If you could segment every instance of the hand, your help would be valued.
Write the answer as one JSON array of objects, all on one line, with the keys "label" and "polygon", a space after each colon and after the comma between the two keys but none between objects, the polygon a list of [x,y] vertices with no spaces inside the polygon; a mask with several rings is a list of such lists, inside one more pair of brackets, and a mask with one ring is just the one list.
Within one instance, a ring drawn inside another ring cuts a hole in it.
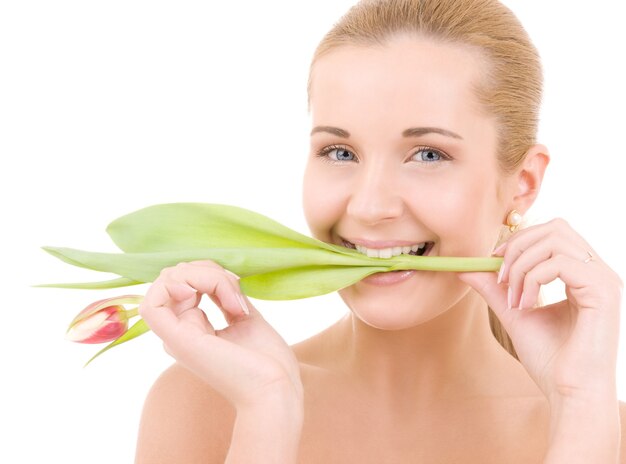
[{"label": "hand", "polygon": [[[301,399],[302,391],[298,361],[292,351],[281,337],[265,320],[241,292],[238,281],[238,277],[211,261],[194,261],[163,269],[158,277],[149,288],[139,308],[139,313],[156,335],[163,340],[165,350],[180,363],[204,380],[237,408],[252,406],[263,403],[265,396],[294,393],[293,398]],[[216,331],[199,305],[203,293],[207,294],[224,314],[228,327]],[[244,311],[244,306],[248,308],[249,316]]]},{"label": "hand", "polygon": [[[562,219],[555,219],[549,222],[520,230],[493,254],[505,257],[501,268],[502,280],[499,285],[495,273],[461,273],[458,277],[482,295],[501,322],[511,339],[521,362],[548,399],[554,401],[573,396],[605,395],[614,389],[619,330],[619,315],[623,283],[617,274],[602,261],[588,243]],[[540,286],[559,278],[564,281],[567,299],[541,307],[536,307]]]}]

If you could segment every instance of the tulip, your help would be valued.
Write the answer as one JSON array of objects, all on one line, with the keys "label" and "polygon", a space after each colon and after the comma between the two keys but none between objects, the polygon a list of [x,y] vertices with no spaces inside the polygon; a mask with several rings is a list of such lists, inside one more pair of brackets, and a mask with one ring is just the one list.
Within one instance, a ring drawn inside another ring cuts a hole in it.
[{"label": "tulip", "polygon": [[163,269],[184,261],[211,260],[239,276],[241,291],[250,297],[269,300],[288,300],[321,295],[344,288],[374,273],[410,269],[429,271],[468,272],[499,271],[503,257],[466,257],[401,255],[388,258],[368,257],[354,249],[327,243],[299,233],[267,217],[249,210],[227,205],[195,203],[175,203],[150,206],[117,219],[107,226],[107,232],[123,253],[100,253],[62,247],[41,247],[47,252],[69,264],[97,271],[114,273],[120,277],[110,281],[87,283],[45,284],[39,287],[80,288],[110,288],[140,284],[154,281]]},{"label": "tulip", "polygon": [[[471,272],[499,271],[503,257],[466,257],[401,255],[388,258],[369,257],[354,249],[324,242],[297,232],[261,214],[235,206],[203,203],[174,203],[150,206],[121,217],[110,223],[106,231],[123,253],[101,253],[62,247],[41,247],[47,252],[68,264],[96,271],[114,273],[119,277],[106,281],[35,285],[41,287],[94,289],[115,288],[153,282],[163,269],[183,262],[210,259],[240,277],[239,284],[242,292],[253,298],[272,300],[288,300],[317,296],[345,288],[374,273],[411,269],[426,271]],[[81,312],[69,327],[68,339],[85,343],[97,343],[114,340],[91,359],[112,348],[151,330],[142,318],[128,329],[128,319],[138,313],[123,309],[122,303],[140,303],[142,296],[126,296],[96,302]]]},{"label": "tulip", "polygon": [[125,303],[138,303],[143,297],[135,295],[127,295],[125,296],[109,298],[94,302],[81,311],[70,324],[66,336],[68,340],[81,343],[94,344],[109,342],[117,339],[128,331],[128,320],[138,314],[137,308],[126,310],[123,305]]}]

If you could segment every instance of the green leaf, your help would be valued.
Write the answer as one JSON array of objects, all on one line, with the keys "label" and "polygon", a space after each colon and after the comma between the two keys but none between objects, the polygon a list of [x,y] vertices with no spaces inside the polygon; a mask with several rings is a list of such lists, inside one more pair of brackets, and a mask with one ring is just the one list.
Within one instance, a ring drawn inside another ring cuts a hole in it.
[{"label": "green leaf", "polygon": [[[358,275],[362,271],[358,268],[374,268],[381,272],[394,270],[411,269],[430,271],[494,271],[499,269],[503,258],[418,256],[402,255],[391,258],[371,258],[346,248],[341,253],[324,249],[304,248],[229,248],[169,251],[146,253],[99,253],[67,248],[43,247],[46,251],[64,261],[74,265],[98,271],[115,273],[133,281],[151,282],[157,278],[163,268],[173,266],[180,262],[210,259],[241,277],[243,282],[262,282],[250,288],[250,296],[264,299],[292,299],[323,294],[356,282],[358,278],[347,278],[350,284],[344,284],[344,280],[333,282],[334,274],[329,274],[330,269],[344,276]],[[307,291],[306,279],[311,279],[312,291]],[[293,282],[297,283],[302,289],[292,288]],[[277,279],[285,280],[285,285],[276,283]],[[262,290],[261,285],[267,285],[269,290]],[[341,267],[355,270],[334,269]],[[290,273],[294,274],[290,281]]]},{"label": "green leaf", "polygon": [[115,346],[123,343],[133,339],[151,330],[143,319],[140,319],[122,335],[102,349],[93,356],[84,366],[85,367],[91,363],[94,359]]},{"label": "green leaf", "polygon": [[240,279],[240,287],[245,294],[254,298],[269,300],[290,300],[311,297],[326,294],[349,286],[371,274],[386,271],[387,267],[359,266],[308,266],[275,271],[263,274],[258,274]]},{"label": "green leaf", "polygon": [[299,233],[261,214],[242,208],[229,205],[198,203],[171,203],[150,206],[121,217],[110,223],[106,230],[116,245],[125,252],[145,252],[207,248],[239,248],[248,247],[263,248],[268,247],[273,248],[310,247],[334,250],[335,246]]},{"label": "green leaf", "polygon": [[[367,266],[378,263],[376,259],[355,253],[340,253],[324,249],[306,248],[291,248],[287,249],[275,248],[225,248],[165,251],[148,253],[100,253],[60,247],[44,247],[45,251],[70,264],[81,267],[103,272],[111,272],[135,281],[150,282],[156,279],[163,268],[173,266],[177,263],[208,259],[212,260],[241,277],[296,267],[319,265]],[[391,259],[388,265],[392,264]]]},{"label": "green leaf", "polygon": [[59,288],[82,289],[106,289],[123,287],[141,284],[144,283],[124,277],[114,279],[105,281],[93,282],[63,283],[41,284],[33,285],[30,287],[39,288]]}]

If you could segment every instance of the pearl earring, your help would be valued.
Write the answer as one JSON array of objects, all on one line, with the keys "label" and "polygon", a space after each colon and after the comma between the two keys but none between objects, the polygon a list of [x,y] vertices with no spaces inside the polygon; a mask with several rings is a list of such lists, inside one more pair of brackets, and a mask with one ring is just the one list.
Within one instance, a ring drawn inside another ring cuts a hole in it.
[{"label": "pearl earring", "polygon": [[522,217],[519,212],[515,211],[517,210],[513,210],[508,214],[507,219],[507,227],[508,225],[510,231],[515,232],[518,227],[521,223],[522,221]]}]

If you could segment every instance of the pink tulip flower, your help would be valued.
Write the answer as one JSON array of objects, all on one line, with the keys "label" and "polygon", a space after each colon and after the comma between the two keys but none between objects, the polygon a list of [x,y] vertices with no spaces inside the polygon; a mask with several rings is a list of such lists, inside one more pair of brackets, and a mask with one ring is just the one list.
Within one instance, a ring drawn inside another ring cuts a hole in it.
[{"label": "pink tulip flower", "polygon": [[125,333],[128,329],[128,320],[132,317],[137,315],[137,308],[126,310],[123,305],[125,303],[139,303],[143,298],[142,296],[132,295],[120,296],[96,301],[88,306],[79,313],[70,324],[66,336],[68,340],[81,343],[94,344],[109,342],[115,340]]}]

